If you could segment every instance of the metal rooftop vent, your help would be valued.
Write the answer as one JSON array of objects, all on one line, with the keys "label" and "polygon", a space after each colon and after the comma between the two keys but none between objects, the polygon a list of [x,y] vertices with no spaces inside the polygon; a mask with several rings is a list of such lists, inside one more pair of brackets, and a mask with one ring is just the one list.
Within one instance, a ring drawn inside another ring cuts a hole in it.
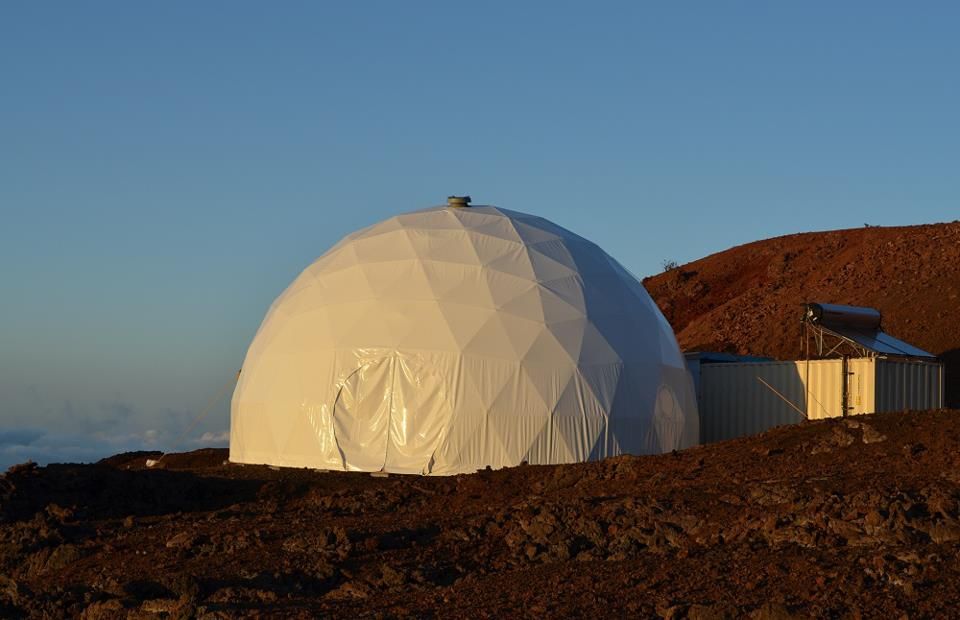
[{"label": "metal rooftop vent", "polygon": [[810,328],[816,344],[818,357],[829,357],[836,354],[843,354],[846,349],[852,348],[855,354],[862,357],[887,356],[894,356],[924,358],[934,358],[935,356],[886,333],[881,329],[881,313],[874,308],[818,303],[806,303],[804,311],[804,326]]}]

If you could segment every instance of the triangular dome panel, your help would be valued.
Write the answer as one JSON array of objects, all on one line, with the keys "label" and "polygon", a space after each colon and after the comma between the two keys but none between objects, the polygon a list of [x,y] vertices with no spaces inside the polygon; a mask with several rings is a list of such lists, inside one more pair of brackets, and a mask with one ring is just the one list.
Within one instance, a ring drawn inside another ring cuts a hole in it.
[{"label": "triangular dome panel", "polygon": [[697,413],[690,379],[671,329],[639,281],[596,245],[542,218],[495,207],[439,207],[402,214],[350,234],[308,267],[274,302],[250,346],[231,406],[231,461],[335,469],[444,475],[529,463],[559,463],[602,458],[622,453],[647,454],[692,445],[697,439]]}]

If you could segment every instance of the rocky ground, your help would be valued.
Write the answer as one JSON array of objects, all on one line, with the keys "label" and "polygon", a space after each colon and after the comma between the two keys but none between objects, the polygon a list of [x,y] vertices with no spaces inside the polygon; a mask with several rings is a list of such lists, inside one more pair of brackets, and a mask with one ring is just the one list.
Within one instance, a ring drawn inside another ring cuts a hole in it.
[{"label": "rocky ground", "polygon": [[165,457],[161,468],[145,469],[146,453],[120,455],[94,465],[16,466],[0,479],[0,617],[169,618],[229,618],[261,614],[270,617],[546,617],[782,618],[801,617],[880,618],[957,616],[960,603],[960,411],[883,414],[778,428],[762,435],[659,456],[616,458],[582,465],[525,467],[440,478],[333,473],[225,464],[226,450],[207,450]]},{"label": "rocky ground", "polygon": [[809,301],[869,306],[881,310],[885,330],[942,358],[947,362],[947,403],[960,408],[960,220],[952,223],[904,227],[874,227],[792,235],[750,243],[715,254],[646,279],[644,283],[676,331],[683,350],[721,351],[769,356],[779,359],[800,359],[802,304]]}]

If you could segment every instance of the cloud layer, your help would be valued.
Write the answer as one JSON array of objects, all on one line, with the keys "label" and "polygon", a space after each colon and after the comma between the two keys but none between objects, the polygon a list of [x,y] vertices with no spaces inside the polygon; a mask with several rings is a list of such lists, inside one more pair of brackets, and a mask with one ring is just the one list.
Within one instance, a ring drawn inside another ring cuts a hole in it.
[{"label": "cloud layer", "polygon": [[229,421],[229,401],[222,399],[186,437],[181,436],[187,429],[191,429],[200,411],[151,405],[147,403],[136,405],[121,397],[110,399],[95,399],[84,393],[67,395],[53,391],[47,392],[39,385],[13,385],[0,374],[0,473],[11,465],[31,460],[40,464],[55,462],[90,462],[122,452],[140,450],[185,451],[205,447],[225,447],[229,440],[229,432],[222,430]]},{"label": "cloud layer", "polygon": [[[102,432],[88,434],[72,433],[59,433],[33,428],[19,428],[0,431],[0,471],[4,471],[12,465],[30,460],[42,465],[54,462],[92,462],[108,456],[129,451],[170,449],[171,433],[157,429],[113,435]],[[226,447],[229,439],[229,431],[205,432],[199,437],[185,440],[183,444],[173,449],[179,450],[191,450],[203,447]]]}]

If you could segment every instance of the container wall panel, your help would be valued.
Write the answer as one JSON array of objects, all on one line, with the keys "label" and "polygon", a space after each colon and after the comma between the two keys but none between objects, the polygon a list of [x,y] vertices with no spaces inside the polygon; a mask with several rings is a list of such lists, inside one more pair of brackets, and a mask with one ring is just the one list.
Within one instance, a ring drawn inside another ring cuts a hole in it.
[{"label": "container wall panel", "polygon": [[943,406],[942,364],[933,362],[881,359],[876,361],[877,368],[876,389],[876,404],[875,411],[880,412],[910,409],[935,409]]},{"label": "container wall panel", "polygon": [[[810,393],[810,408],[817,418],[840,414],[840,362],[836,360],[818,360],[809,362],[790,362],[702,364],[700,368],[700,391],[701,441],[707,443],[758,433],[776,426],[797,423],[803,420],[803,415],[787,403],[784,398],[803,411],[807,397],[806,382],[809,375]],[[782,398],[772,391],[777,390]]]},{"label": "container wall panel", "polygon": [[809,419],[822,419],[842,415],[841,400],[842,361],[838,360],[830,360],[818,360],[790,362],[795,365],[805,387],[801,402],[807,401],[806,411]]}]

